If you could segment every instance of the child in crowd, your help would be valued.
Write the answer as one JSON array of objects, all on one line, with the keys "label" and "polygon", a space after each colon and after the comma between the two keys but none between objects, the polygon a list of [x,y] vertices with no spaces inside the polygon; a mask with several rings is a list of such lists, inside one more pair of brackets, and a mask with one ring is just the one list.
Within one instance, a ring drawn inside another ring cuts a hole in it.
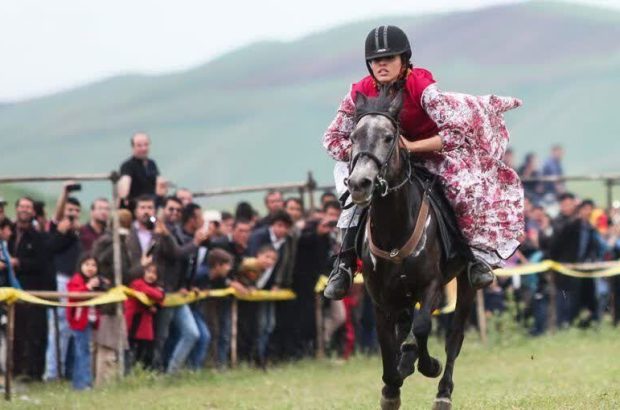
[{"label": "child in crowd", "polygon": [[[253,314],[246,319],[253,321],[251,332],[254,333],[254,345],[252,349],[255,354],[255,359],[260,367],[265,368],[266,364],[267,349],[270,337],[275,327],[275,306],[273,302],[252,302],[251,306]],[[275,277],[273,270],[278,258],[278,253],[272,245],[268,244],[259,248],[255,258],[247,258],[243,260],[240,269],[240,275],[245,271],[252,272],[252,277],[257,276],[251,287],[262,290],[270,290],[275,289],[274,281]]]},{"label": "child in crowd", "polygon": [[[152,368],[154,331],[153,318],[158,309],[155,305],[149,306],[142,304],[138,299],[130,298],[125,301],[125,316],[132,361],[141,363],[144,368]],[[153,263],[145,265],[143,277],[135,280],[131,282],[130,288],[143,293],[157,304],[161,304],[165,298],[164,290],[156,284],[158,277],[157,266]]]},{"label": "child in crowd", "polygon": [[[216,365],[220,370],[227,367],[230,349],[231,331],[231,322],[230,317],[231,301],[227,298],[207,299],[207,309],[216,320],[209,322],[209,327],[213,332],[214,347],[216,348],[215,357]],[[206,261],[209,273],[208,274],[207,289],[225,289],[230,286],[244,292],[244,287],[237,281],[233,281],[229,276],[232,269],[233,262],[233,258],[231,254],[222,249],[215,248],[208,251]]]},{"label": "child in crowd", "polygon": [[[98,313],[95,307],[67,307],[67,317],[72,333],[74,344],[74,356],[72,376],[72,384],[75,389],[80,390],[88,389],[92,387],[92,369],[90,347],[91,336],[93,329],[97,328],[98,317]],[[85,292],[105,290],[106,286],[104,282],[98,275],[98,262],[92,255],[86,254],[80,260],[79,265],[79,272],[75,273],[68,283],[67,288],[68,292]],[[69,299],[70,302],[78,302],[82,300]]]}]

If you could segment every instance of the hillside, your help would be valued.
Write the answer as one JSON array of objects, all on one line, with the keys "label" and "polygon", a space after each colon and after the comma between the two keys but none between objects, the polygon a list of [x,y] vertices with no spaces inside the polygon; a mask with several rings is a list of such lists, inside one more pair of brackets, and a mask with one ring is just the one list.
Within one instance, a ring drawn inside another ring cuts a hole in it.
[{"label": "hillside", "polygon": [[[616,121],[616,95],[620,94],[620,12],[581,6],[550,3],[529,3],[464,12],[412,17],[391,17],[342,26],[291,42],[263,42],[244,47],[191,70],[158,76],[124,75],[54,95],[23,102],[0,105],[0,139],[3,149],[2,174],[53,174],[73,172],[106,172],[118,166],[129,153],[129,138],[135,130],[147,130],[153,138],[153,153],[165,175],[182,185],[197,189],[305,179],[306,170],[313,170],[319,182],[331,181],[331,162],[320,146],[321,137],[350,83],[366,74],[363,62],[363,41],[370,28],[387,22],[402,26],[412,38],[415,64],[431,69],[442,88],[470,93],[514,95],[524,100],[525,106],[507,115],[514,145],[520,158],[529,149],[545,155],[549,144],[561,141],[567,148],[566,166],[570,173],[620,171],[615,156],[620,150],[620,126]],[[98,184],[86,194],[108,193],[108,187]]]}]

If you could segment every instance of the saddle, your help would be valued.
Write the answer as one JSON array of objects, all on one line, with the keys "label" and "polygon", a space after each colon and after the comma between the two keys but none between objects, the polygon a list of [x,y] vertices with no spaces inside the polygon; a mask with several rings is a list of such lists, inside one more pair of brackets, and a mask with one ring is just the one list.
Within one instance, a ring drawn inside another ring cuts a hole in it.
[{"label": "saddle", "polygon": [[[446,262],[459,257],[465,258],[472,261],[474,257],[461,231],[458,227],[457,220],[451,205],[446,198],[442,187],[436,175],[431,173],[426,168],[414,162],[412,166],[414,170],[412,177],[412,183],[417,184],[422,190],[427,192],[430,207],[436,216],[442,249],[442,262]],[[362,251],[365,239],[365,229],[358,229],[357,236],[355,242],[355,250],[358,256],[362,255]],[[365,226],[367,217],[367,209],[365,209],[360,216],[359,224],[360,228]]]}]

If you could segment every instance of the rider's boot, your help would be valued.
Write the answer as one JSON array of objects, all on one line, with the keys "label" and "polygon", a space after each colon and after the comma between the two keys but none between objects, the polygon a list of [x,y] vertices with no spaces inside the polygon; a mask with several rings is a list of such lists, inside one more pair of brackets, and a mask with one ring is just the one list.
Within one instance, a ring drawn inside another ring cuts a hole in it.
[{"label": "rider's boot", "polygon": [[471,286],[475,289],[481,289],[486,287],[490,285],[493,281],[495,277],[492,266],[479,256],[475,256],[472,262],[469,263],[468,268],[468,275]]},{"label": "rider's boot", "polygon": [[339,300],[345,297],[352,283],[356,267],[357,258],[355,250],[355,239],[357,235],[358,227],[351,227],[343,231],[343,241],[342,248],[343,250],[335,260],[333,268],[329,276],[327,285],[323,293],[326,298],[334,300]]}]

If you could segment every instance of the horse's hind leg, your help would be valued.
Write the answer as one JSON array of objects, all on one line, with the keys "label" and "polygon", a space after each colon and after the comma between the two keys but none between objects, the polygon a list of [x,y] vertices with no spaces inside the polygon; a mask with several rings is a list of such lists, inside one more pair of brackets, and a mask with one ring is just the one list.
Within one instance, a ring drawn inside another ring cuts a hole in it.
[{"label": "horse's hind leg", "polygon": [[429,286],[423,296],[420,310],[415,313],[413,324],[413,333],[417,341],[419,353],[418,370],[425,376],[433,378],[438,377],[441,373],[442,369],[440,361],[430,356],[427,344],[432,327],[432,317],[431,319],[432,310],[436,305],[441,296],[441,284],[438,280],[434,280]]},{"label": "horse's hind leg", "polygon": [[438,393],[432,410],[449,410],[451,407],[451,396],[454,386],[452,379],[455,361],[459,354],[464,338],[465,325],[472,308],[475,292],[471,287],[467,275],[462,274],[458,276],[457,301],[455,312],[449,334],[446,340],[445,348],[447,356],[445,370],[442,378],[439,384]]},{"label": "horse's hind leg", "polygon": [[399,352],[395,329],[396,319],[395,315],[386,313],[378,307],[375,306],[377,330],[381,351],[383,366],[383,378],[384,386],[382,390],[381,405],[381,410],[395,410],[400,408],[400,391],[403,381],[397,370],[398,352]]}]

